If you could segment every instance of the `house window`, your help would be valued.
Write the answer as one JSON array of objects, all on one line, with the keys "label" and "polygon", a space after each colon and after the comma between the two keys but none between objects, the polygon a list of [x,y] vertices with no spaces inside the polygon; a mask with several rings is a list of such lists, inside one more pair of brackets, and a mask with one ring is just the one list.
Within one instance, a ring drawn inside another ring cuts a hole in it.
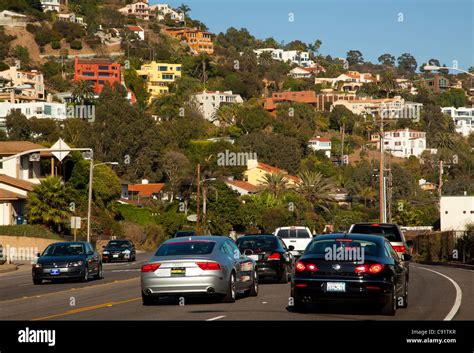
[{"label": "house window", "polygon": [[158,69],[158,71],[168,71],[168,67],[166,66],[159,66]]},{"label": "house window", "polygon": [[49,105],[45,105],[44,108],[44,114],[50,116],[52,115],[52,107]]},{"label": "house window", "polygon": [[98,67],[100,71],[101,70],[109,70],[109,66],[102,66],[102,65]]}]

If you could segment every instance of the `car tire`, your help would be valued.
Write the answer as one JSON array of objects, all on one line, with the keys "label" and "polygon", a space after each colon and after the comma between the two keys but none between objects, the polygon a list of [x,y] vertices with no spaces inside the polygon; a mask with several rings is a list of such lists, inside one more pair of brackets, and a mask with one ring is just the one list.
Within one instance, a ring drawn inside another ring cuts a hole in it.
[{"label": "car tire", "polygon": [[392,287],[389,300],[385,303],[380,312],[384,315],[390,316],[394,316],[396,313],[397,306],[396,289],[395,284],[393,284]]},{"label": "car tire", "polygon": [[288,283],[288,269],[286,265],[285,266],[284,270],[280,278],[279,279],[279,283]]},{"label": "car tire", "polygon": [[103,278],[103,268],[101,263],[99,266],[98,273],[93,277],[97,280],[98,280]]},{"label": "car tire", "polygon": [[155,305],[159,303],[159,297],[154,297],[149,295],[145,295],[142,291],[142,304],[145,306]]},{"label": "car tire", "polygon": [[254,270],[254,279],[252,282],[251,288],[248,290],[247,295],[250,296],[254,296],[254,297],[258,296],[258,275],[256,270]]},{"label": "car tire", "polygon": [[40,285],[44,282],[43,281],[42,279],[37,279],[33,278],[33,284],[36,285]]},{"label": "car tire", "polygon": [[87,266],[86,265],[83,276],[81,278],[81,282],[88,282],[89,280],[89,270]]},{"label": "car tire", "polygon": [[296,312],[304,312],[306,309],[306,305],[301,299],[293,298],[293,310]]},{"label": "car tire", "polygon": [[236,282],[235,274],[233,271],[230,276],[229,283],[228,287],[227,292],[224,297],[223,296],[222,302],[227,303],[231,303],[235,302],[236,296],[236,286],[235,282]]}]

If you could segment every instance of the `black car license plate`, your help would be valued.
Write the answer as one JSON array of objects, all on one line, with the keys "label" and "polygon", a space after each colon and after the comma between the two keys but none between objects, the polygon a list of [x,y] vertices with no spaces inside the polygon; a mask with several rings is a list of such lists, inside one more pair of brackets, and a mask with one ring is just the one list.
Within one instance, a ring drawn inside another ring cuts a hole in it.
[{"label": "black car license plate", "polygon": [[186,272],[186,268],[184,267],[176,267],[171,269],[171,275],[176,276],[184,276]]}]

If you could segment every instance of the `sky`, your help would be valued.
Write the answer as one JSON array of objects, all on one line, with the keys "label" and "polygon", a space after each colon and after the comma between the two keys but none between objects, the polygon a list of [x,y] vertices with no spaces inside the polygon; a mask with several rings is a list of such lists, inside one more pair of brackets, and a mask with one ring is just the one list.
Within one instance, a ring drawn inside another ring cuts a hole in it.
[{"label": "sky", "polygon": [[[348,50],[360,50],[365,60],[377,63],[377,59],[381,54],[389,53],[397,57],[407,52],[415,56],[419,65],[432,58],[438,59],[440,63],[465,69],[474,66],[474,0],[239,0],[168,0],[168,4],[175,8],[184,3],[191,8],[190,16],[205,23],[213,33],[225,32],[229,27],[247,28],[251,34],[260,39],[271,37],[286,43],[296,39],[309,43],[317,39],[322,40],[321,54],[345,58]],[[167,2],[162,0],[150,0],[151,4]]]}]

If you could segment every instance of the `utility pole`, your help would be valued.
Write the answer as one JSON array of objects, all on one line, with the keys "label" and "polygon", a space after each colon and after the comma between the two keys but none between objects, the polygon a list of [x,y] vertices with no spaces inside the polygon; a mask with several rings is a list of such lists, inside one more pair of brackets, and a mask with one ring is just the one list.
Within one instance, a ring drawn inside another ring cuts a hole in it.
[{"label": "utility pole", "polygon": [[196,231],[199,235],[200,229],[200,183],[201,185],[200,176],[200,165],[198,162],[197,167],[197,199],[196,197],[197,203],[197,227]]},{"label": "utility pole", "polygon": [[381,223],[384,223],[386,221],[385,216],[385,193],[384,170],[384,136],[383,117],[382,113],[382,121],[380,127],[380,153],[379,176],[379,218]]},{"label": "utility pole", "polygon": [[440,157],[439,164],[439,174],[438,191],[438,192],[440,199],[442,195],[443,177],[443,162],[441,158]]}]

